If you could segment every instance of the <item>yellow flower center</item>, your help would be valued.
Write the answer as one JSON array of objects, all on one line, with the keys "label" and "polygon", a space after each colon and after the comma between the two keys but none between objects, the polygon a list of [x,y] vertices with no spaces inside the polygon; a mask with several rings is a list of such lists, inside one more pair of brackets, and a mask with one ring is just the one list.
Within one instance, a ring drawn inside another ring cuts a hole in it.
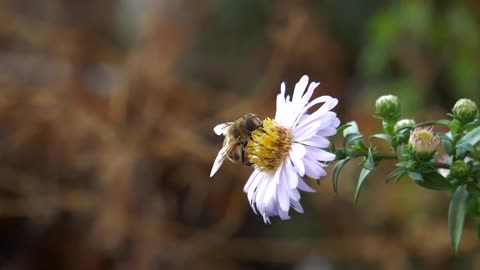
[{"label": "yellow flower center", "polygon": [[246,152],[249,161],[255,165],[255,167],[264,172],[273,173],[288,155],[292,142],[292,136],[289,130],[279,124],[273,119],[268,118],[263,121],[263,126],[251,132],[251,140],[249,140],[246,146]]}]

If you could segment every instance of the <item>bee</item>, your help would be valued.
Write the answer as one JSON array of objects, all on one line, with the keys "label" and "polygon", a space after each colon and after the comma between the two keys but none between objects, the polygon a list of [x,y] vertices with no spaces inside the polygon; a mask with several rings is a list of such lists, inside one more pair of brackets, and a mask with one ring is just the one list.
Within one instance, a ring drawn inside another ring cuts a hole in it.
[{"label": "bee", "polygon": [[225,137],[222,148],[220,150],[214,162],[210,175],[210,177],[216,173],[226,158],[233,162],[247,165],[251,165],[245,153],[245,147],[250,139],[250,134],[258,128],[262,127],[263,123],[258,116],[252,113],[247,113],[233,122],[228,122],[220,124],[214,127],[214,132],[218,135],[224,135]]}]

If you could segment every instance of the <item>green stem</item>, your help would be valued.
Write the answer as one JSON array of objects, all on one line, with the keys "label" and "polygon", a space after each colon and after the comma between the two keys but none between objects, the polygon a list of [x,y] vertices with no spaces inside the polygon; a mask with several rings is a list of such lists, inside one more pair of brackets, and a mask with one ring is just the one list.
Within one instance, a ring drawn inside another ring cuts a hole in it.
[{"label": "green stem", "polygon": [[450,165],[445,163],[437,162],[434,163],[436,168],[450,169]]},{"label": "green stem", "polygon": [[397,155],[393,153],[375,153],[374,155],[374,159],[377,160],[394,160],[398,159]]}]

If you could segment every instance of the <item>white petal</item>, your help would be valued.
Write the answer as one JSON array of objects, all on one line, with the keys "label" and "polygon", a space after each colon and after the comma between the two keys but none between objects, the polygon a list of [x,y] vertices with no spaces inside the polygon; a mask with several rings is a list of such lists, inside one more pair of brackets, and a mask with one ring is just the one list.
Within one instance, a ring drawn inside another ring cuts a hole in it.
[{"label": "white petal", "polygon": [[290,189],[289,187],[288,192],[290,199],[291,197],[291,203],[292,201],[296,201],[300,200],[300,196],[301,197],[299,192],[296,188]]},{"label": "white petal", "polygon": [[313,93],[315,89],[320,83],[312,81],[309,86],[307,92],[303,95],[302,99],[302,103],[304,107],[308,102],[313,94]]},{"label": "white petal", "polygon": [[[336,106],[338,102],[338,100],[329,96],[322,96],[313,100],[307,104],[299,114],[298,116],[301,116],[307,112],[309,108],[320,103],[324,102],[324,103],[318,110],[311,114],[316,114],[315,118]],[[300,119],[300,117],[299,117],[294,121],[293,126],[297,124]]]},{"label": "white petal", "polygon": [[257,188],[254,193],[253,198],[255,205],[257,209],[260,213],[264,213],[264,207],[263,202],[269,181],[267,176],[265,176],[259,183]]},{"label": "white petal", "polygon": [[328,137],[333,135],[336,134],[337,130],[337,129],[333,127],[329,127],[329,128],[322,129],[318,131],[316,135],[325,136],[323,137]]},{"label": "white petal", "polygon": [[305,75],[301,77],[301,78],[297,83],[294,89],[293,97],[292,98],[292,102],[295,103],[299,102],[301,99],[305,90],[307,87],[309,79],[307,75]]},{"label": "white petal", "polygon": [[295,128],[293,131],[293,135],[294,141],[299,142],[310,138],[316,134],[320,128],[322,124],[322,122],[318,121],[317,122],[313,122],[309,125],[305,125],[300,127]]},{"label": "white petal", "polygon": [[298,141],[298,143],[302,143],[301,144],[319,148],[325,148],[330,146],[330,141],[324,137],[322,136],[315,135],[306,140]]},{"label": "white petal", "polygon": [[[288,194],[288,190],[287,182],[286,184],[287,179],[280,179],[278,186],[277,184],[277,189],[278,201],[281,209],[285,211],[288,211],[290,206],[290,198]],[[282,174],[281,177],[285,178],[287,176]],[[279,171],[281,170],[277,170],[277,172]]]},{"label": "white petal", "polygon": [[306,192],[315,192],[315,190],[313,189],[304,182],[302,178],[299,179],[298,189],[299,189]]},{"label": "white petal", "polygon": [[318,111],[312,114],[305,117],[302,117],[295,127],[295,129],[298,129],[313,125],[318,129],[326,128],[327,127],[334,126],[336,115],[336,114],[337,113],[329,111],[320,113],[322,114],[317,114]]},{"label": "white petal", "polygon": [[277,192],[277,185],[272,177],[271,177],[266,181],[268,181],[264,197],[263,198],[261,211],[268,214],[272,212],[275,208],[278,203]]},{"label": "white petal", "polygon": [[285,83],[282,83],[281,86],[280,94],[277,95],[277,99],[276,102],[277,102],[275,119],[281,121],[280,119],[283,119],[285,114],[287,110],[286,102],[285,97]]},{"label": "white petal", "polygon": [[288,184],[291,189],[296,188],[297,188],[298,184],[298,180],[299,176],[297,172],[293,166],[292,162],[290,158],[287,158],[284,163],[284,168],[286,175],[288,179]]},{"label": "white petal", "polygon": [[325,150],[319,148],[307,146],[304,146],[306,150],[306,155],[308,155],[308,157],[314,160],[325,161],[332,161],[336,158],[335,154],[329,152]]},{"label": "white petal", "polygon": [[267,224],[271,224],[270,220],[268,216],[266,216],[265,212],[263,215],[264,223]]},{"label": "white petal", "polygon": [[301,176],[303,176],[305,172],[304,166],[302,160],[302,159],[306,152],[305,146],[302,145],[297,143],[293,143],[289,152],[289,156],[294,166],[297,173]]},{"label": "white petal", "polygon": [[250,176],[247,182],[244,186],[243,190],[244,192],[248,192],[253,184],[253,188],[254,187],[258,185],[259,177],[257,177],[260,172],[261,174],[261,171],[256,169]]},{"label": "white petal", "polygon": [[327,174],[323,167],[323,165],[319,162],[312,159],[306,158],[304,160],[305,170],[305,174],[310,177],[314,179],[319,179]]},{"label": "white petal", "polygon": [[304,212],[303,208],[300,203],[299,201],[294,201],[290,202],[292,203],[292,208],[296,210],[297,212],[302,213]]}]

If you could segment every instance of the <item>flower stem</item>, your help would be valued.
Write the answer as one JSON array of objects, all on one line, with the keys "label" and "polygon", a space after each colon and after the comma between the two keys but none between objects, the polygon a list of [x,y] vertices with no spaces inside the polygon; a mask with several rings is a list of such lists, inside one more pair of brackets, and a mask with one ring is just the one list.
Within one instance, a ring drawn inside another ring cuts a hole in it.
[{"label": "flower stem", "polygon": [[445,163],[437,162],[434,163],[436,168],[450,169],[450,165]]},{"label": "flower stem", "polygon": [[398,159],[398,158],[397,154],[393,153],[375,153],[374,155],[374,159],[377,160],[394,160]]}]

